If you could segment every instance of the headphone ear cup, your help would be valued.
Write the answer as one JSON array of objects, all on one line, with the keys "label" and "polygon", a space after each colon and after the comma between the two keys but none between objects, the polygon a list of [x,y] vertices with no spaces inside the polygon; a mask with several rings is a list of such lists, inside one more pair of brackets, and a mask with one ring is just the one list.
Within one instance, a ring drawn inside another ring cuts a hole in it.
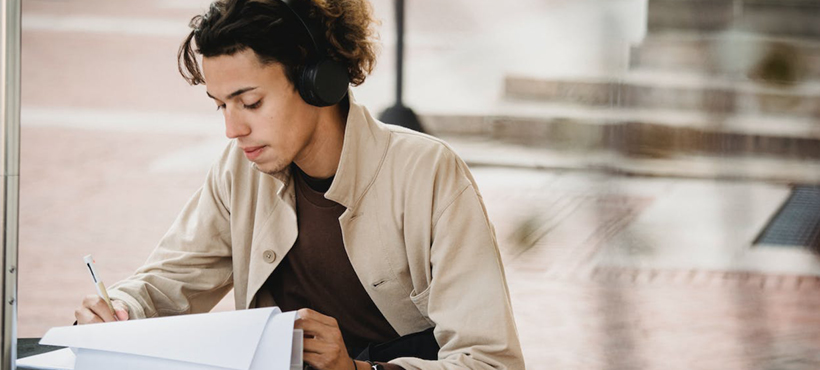
[{"label": "headphone ear cup", "polygon": [[300,76],[299,82],[297,87],[301,97],[306,102],[311,105],[318,106],[324,106],[319,104],[319,103],[316,99],[314,92],[315,89],[313,81],[315,80],[311,76],[315,76],[315,67],[316,67],[314,63],[308,63],[304,68]]},{"label": "headphone ear cup", "polygon": [[297,88],[303,100],[309,104],[320,107],[330,106],[335,104],[342,100],[346,95],[349,84],[349,79],[346,68],[339,63],[327,58],[312,63],[308,63],[305,67],[303,71]]}]

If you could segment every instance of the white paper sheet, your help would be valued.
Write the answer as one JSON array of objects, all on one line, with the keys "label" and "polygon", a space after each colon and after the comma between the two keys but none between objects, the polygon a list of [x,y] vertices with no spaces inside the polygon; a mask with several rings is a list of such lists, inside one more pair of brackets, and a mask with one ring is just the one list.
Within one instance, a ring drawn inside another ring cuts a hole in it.
[{"label": "white paper sheet", "polygon": [[288,313],[272,316],[270,320],[267,324],[256,349],[255,355],[249,369],[256,370],[271,369],[273,364],[282,369],[289,368],[291,364],[294,326],[295,316],[291,317],[284,316],[290,314],[295,315],[295,312]]},{"label": "white paper sheet", "polygon": [[16,360],[16,365],[32,369],[55,370],[69,370],[74,369],[76,355],[75,355],[70,348],[65,348],[49,352]]},{"label": "white paper sheet", "polygon": [[276,308],[259,309],[192,315],[54,328],[43,337],[41,344],[66,346],[77,348],[74,370],[140,369],[169,370],[283,369],[288,370],[297,361],[301,368],[302,342],[300,333],[297,343],[293,327],[297,312],[282,313]]}]

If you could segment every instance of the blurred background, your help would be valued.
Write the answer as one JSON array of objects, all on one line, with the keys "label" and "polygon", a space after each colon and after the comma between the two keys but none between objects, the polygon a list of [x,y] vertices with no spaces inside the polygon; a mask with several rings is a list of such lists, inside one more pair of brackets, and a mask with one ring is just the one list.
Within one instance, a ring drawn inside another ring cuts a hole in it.
[{"label": "blurred background", "polygon": [[[427,132],[445,139],[470,165],[496,227],[526,361],[530,369],[818,369],[820,363],[820,189],[820,0],[520,0],[504,2],[481,0],[411,0],[406,3],[404,104],[415,110]],[[176,53],[191,17],[207,8],[208,0],[23,0],[22,135],[19,282],[19,337],[41,337],[49,327],[70,325],[83,296],[96,293],[81,259],[90,252],[108,286],[129,275],[142,264],[227,143],[222,119],[202,87],[189,87],[177,72]],[[393,0],[372,0],[383,47],[375,71],[353,94],[376,115],[394,103],[396,29]],[[231,293],[215,310],[233,310]]]}]

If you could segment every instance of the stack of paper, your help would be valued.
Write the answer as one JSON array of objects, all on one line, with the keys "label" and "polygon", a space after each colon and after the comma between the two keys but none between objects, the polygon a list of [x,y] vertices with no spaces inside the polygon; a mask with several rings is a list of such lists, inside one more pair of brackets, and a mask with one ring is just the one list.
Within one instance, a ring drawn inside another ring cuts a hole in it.
[{"label": "stack of paper", "polygon": [[224,370],[228,369],[245,370],[272,369],[279,370],[302,369],[302,330],[294,330],[294,323],[297,318],[296,312],[282,313],[277,307],[227,312],[189,315],[129,321],[51,328],[42,339],[39,344],[65,346],[70,348],[18,360],[16,365],[35,369],[118,370],[152,369],[157,370]]}]

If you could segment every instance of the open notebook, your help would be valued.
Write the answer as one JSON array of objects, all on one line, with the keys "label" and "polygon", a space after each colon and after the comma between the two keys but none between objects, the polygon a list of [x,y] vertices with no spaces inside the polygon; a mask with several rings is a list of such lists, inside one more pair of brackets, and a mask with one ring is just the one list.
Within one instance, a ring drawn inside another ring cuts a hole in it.
[{"label": "open notebook", "polygon": [[272,369],[279,370],[302,369],[302,358],[303,334],[301,330],[294,330],[294,323],[297,318],[296,312],[283,313],[276,307],[226,312],[188,315],[98,324],[51,328],[41,340],[39,344],[65,346],[69,348],[17,360],[17,366],[31,369],[124,370],[134,369],[175,370],[243,370]]}]

